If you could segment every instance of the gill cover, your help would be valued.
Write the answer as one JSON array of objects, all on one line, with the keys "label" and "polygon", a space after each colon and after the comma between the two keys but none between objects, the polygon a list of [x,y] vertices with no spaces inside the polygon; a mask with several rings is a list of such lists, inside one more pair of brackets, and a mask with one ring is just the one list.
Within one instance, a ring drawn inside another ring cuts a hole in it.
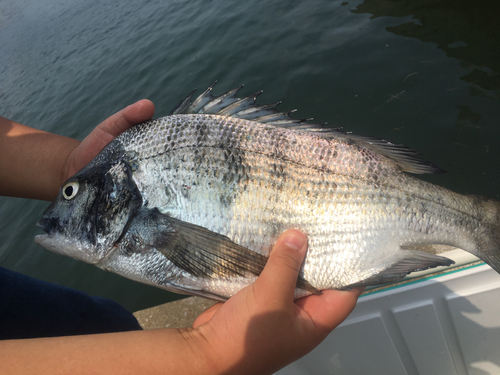
[{"label": "gill cover", "polygon": [[95,218],[95,228],[97,241],[97,245],[113,246],[123,238],[142,205],[142,197],[135,183],[132,178],[132,173],[130,165],[123,161],[119,161],[106,171],[102,177],[101,181],[94,181],[103,185],[96,189],[96,198],[91,209]]}]

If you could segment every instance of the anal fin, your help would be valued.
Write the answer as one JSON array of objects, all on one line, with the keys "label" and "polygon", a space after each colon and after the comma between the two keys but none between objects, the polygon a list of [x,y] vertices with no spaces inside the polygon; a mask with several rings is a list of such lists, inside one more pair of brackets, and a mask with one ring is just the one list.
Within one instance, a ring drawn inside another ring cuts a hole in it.
[{"label": "anal fin", "polygon": [[410,273],[440,266],[449,266],[455,263],[454,261],[445,257],[418,251],[405,251],[405,257],[397,259],[386,268],[364,280],[347,286],[347,288],[351,287],[379,285],[396,282],[401,280]]}]

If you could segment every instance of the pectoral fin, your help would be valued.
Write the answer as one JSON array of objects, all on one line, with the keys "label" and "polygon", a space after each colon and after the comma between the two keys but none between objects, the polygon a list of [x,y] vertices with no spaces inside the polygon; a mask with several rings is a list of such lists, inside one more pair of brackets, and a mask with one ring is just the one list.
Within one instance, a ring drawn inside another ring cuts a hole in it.
[{"label": "pectoral fin", "polygon": [[401,259],[397,259],[386,268],[366,279],[354,284],[349,285],[349,287],[366,286],[385,284],[400,281],[407,275],[410,273],[440,266],[448,266],[456,262],[448,258],[419,251],[405,251],[405,257]]},{"label": "pectoral fin", "polygon": [[227,237],[208,230],[202,227],[169,217],[166,218],[174,229],[166,236],[158,236],[152,245],[165,255],[172,263],[195,276],[209,278],[220,276],[244,276],[250,273],[258,276],[267,262],[267,257],[234,243]]},{"label": "pectoral fin", "polygon": [[[213,278],[228,276],[247,276],[251,274],[258,276],[263,270],[268,258],[237,244],[227,237],[209,230],[203,227],[182,221],[161,213],[155,209],[149,213],[154,216],[151,221],[161,225],[164,229],[156,232],[153,238],[152,245],[178,267],[196,277]],[[321,293],[300,276],[296,286],[315,294]]]}]

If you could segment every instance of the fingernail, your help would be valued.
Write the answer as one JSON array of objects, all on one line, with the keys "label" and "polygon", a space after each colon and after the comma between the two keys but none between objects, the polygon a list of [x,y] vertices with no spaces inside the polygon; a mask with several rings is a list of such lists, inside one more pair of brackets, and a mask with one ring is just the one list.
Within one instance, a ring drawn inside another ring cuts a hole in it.
[{"label": "fingernail", "polygon": [[284,237],[283,243],[289,247],[299,252],[304,251],[307,245],[307,240],[304,235],[297,234],[293,232],[289,232],[291,233],[287,233],[285,239]]}]

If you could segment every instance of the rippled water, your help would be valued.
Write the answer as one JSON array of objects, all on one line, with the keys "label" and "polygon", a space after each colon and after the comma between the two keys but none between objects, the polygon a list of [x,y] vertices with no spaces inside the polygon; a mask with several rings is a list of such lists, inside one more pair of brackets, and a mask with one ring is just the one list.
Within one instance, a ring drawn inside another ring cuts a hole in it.
[{"label": "rippled water", "polygon": [[[496,20],[500,6],[494,1],[471,2],[459,1],[275,1],[271,2],[231,1],[131,1],[111,2],[64,0],[0,1],[0,115],[34,127],[81,139],[104,118],[138,99],[149,98],[157,105],[156,117],[165,115],[194,88],[202,90],[217,79],[216,94],[245,83],[243,95],[265,89],[259,103],[282,101],[281,110],[298,108],[296,116],[340,126],[355,133],[382,137],[417,149],[429,159],[449,171],[445,176],[425,176],[429,180],[459,192],[480,194],[498,199],[500,191],[499,161],[500,157],[500,29]],[[40,231],[34,226],[48,203],[0,197],[0,265],[43,279],[114,299],[133,310],[168,301],[177,296],[158,289],[141,285],[68,258],[52,254],[33,243],[33,237]]]}]

